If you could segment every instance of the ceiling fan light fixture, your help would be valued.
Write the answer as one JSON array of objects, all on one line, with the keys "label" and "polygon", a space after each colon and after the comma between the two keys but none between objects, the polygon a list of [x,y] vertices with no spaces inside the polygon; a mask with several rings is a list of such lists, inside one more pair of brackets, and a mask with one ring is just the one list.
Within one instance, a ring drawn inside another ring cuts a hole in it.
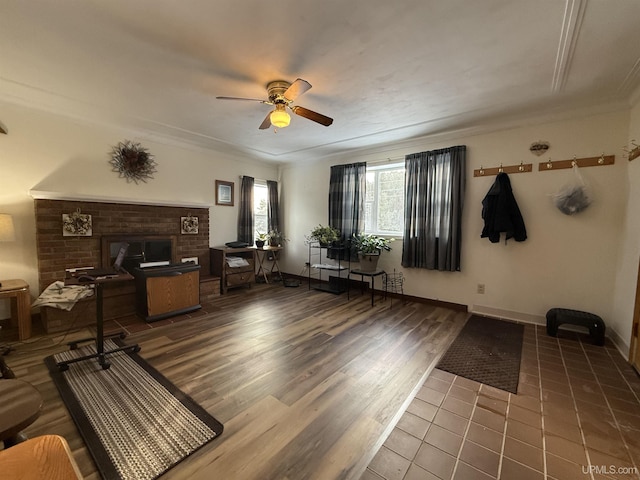
[{"label": "ceiling fan light fixture", "polygon": [[295,99],[310,89],[311,85],[305,80],[299,78],[291,84],[288,82],[279,80],[271,82],[267,85],[268,100],[264,100],[248,98],[219,96],[215,98],[225,100],[235,100],[257,102],[264,104],[271,105],[275,107],[272,111],[267,113],[259,127],[260,130],[267,130],[272,126],[276,128],[283,128],[289,126],[291,118],[289,114],[286,110],[287,108],[297,115],[327,127],[333,124],[333,119],[321,114],[297,105],[292,105]]},{"label": "ceiling fan light fixture", "polygon": [[285,106],[282,104],[276,104],[276,108],[270,115],[270,121],[273,126],[278,128],[282,128],[287,127],[290,123],[290,116],[285,110]]}]

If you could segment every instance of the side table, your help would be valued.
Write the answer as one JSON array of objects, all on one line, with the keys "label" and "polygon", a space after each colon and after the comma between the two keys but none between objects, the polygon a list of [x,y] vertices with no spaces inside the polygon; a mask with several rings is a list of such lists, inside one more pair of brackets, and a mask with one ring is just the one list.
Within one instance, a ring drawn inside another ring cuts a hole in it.
[{"label": "side table", "polygon": [[269,283],[267,273],[267,269],[264,264],[266,258],[268,253],[271,252],[273,258],[273,262],[270,269],[268,273],[273,277],[274,272],[280,274],[280,270],[278,262],[278,255],[280,250],[283,248],[279,246],[265,246],[262,248],[256,248],[256,256],[258,263],[257,277],[261,276],[265,279],[265,283]]},{"label": "side table", "polygon": [[20,432],[32,423],[39,417],[43,401],[40,393],[34,386],[21,380],[13,379],[0,380],[0,441],[4,441],[5,449],[26,439]]},{"label": "side table", "polygon": [[1,280],[0,293],[0,298],[11,298],[11,326],[18,326],[19,340],[24,340],[30,338],[31,334],[31,311],[30,306],[31,302],[29,289],[29,285],[23,280],[19,279]]},{"label": "side table", "polygon": [[371,278],[371,306],[374,306],[374,294],[375,292],[374,287],[375,281],[375,277],[386,274],[384,270],[365,271],[358,269],[351,269],[349,274],[360,275],[361,277],[361,282],[365,276]]}]

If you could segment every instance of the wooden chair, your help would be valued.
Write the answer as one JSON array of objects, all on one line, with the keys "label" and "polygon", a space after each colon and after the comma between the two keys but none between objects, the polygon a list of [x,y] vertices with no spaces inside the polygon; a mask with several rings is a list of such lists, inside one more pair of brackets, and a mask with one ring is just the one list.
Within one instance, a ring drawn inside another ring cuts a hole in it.
[{"label": "wooden chair", "polygon": [[0,470],[2,478],[17,480],[78,480],[83,478],[66,441],[63,437],[56,435],[43,435],[20,443],[4,450],[0,451]]}]

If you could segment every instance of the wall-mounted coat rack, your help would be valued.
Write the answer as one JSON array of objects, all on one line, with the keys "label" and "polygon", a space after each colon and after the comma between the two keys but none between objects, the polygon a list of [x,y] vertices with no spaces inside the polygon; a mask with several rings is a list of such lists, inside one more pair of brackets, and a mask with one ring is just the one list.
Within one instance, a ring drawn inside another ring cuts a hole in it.
[{"label": "wall-mounted coat rack", "polygon": [[598,157],[575,158],[568,160],[554,161],[550,159],[546,162],[539,163],[539,171],[548,171],[572,168],[576,163],[579,168],[597,166],[613,165],[615,162],[615,155],[610,155],[606,156],[603,154]]},{"label": "wall-mounted coat rack", "polygon": [[481,166],[480,169],[474,170],[474,177],[488,176],[495,175],[503,172],[508,174],[532,172],[532,164],[526,164],[520,163],[519,165],[515,165],[503,166],[502,164],[498,167],[485,168]]}]

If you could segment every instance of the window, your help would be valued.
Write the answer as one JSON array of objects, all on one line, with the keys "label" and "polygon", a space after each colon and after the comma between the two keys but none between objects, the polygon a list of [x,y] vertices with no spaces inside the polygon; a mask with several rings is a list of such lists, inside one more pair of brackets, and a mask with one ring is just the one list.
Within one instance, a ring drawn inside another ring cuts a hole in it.
[{"label": "window", "polygon": [[404,177],[405,171],[403,162],[381,166],[367,166],[366,181],[365,220],[365,232],[378,235],[397,236],[402,236],[404,219]]},{"label": "window", "polygon": [[258,238],[258,233],[268,233],[269,230],[268,225],[268,192],[266,183],[256,180],[254,184],[254,238]]}]

